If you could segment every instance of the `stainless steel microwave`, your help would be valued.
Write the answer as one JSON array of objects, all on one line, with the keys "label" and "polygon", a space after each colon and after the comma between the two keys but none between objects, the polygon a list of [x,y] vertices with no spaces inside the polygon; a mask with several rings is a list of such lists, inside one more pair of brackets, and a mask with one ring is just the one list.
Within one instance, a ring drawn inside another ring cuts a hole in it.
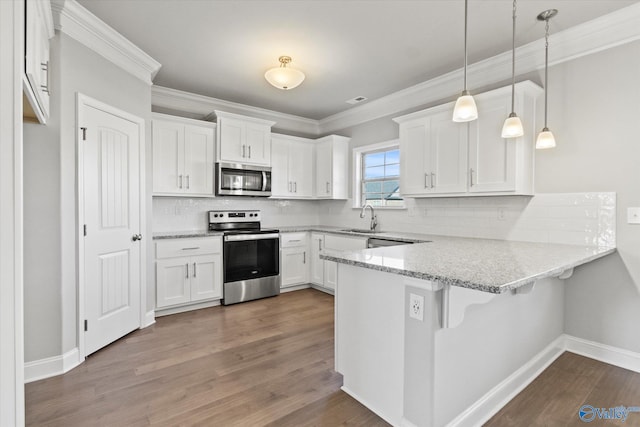
[{"label": "stainless steel microwave", "polygon": [[229,163],[216,163],[216,195],[253,196],[266,197],[271,196],[271,168],[267,167]]}]

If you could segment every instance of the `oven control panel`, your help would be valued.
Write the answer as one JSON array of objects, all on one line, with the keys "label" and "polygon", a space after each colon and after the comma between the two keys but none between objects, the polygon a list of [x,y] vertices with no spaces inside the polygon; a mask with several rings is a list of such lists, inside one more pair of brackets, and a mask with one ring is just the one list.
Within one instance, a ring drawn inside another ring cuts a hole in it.
[{"label": "oven control panel", "polygon": [[259,210],[226,211],[217,211],[209,211],[208,216],[209,224],[235,223],[252,222],[259,222],[261,219]]}]

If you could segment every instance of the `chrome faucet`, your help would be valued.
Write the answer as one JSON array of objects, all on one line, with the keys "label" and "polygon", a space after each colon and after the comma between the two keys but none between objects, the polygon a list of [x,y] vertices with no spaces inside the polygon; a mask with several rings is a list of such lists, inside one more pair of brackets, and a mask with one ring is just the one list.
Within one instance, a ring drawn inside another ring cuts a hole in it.
[{"label": "chrome faucet", "polygon": [[360,218],[365,218],[366,208],[370,208],[371,212],[371,216],[370,229],[371,231],[375,231],[377,224],[377,216],[375,215],[374,208],[368,203],[363,206],[361,211],[360,214]]}]

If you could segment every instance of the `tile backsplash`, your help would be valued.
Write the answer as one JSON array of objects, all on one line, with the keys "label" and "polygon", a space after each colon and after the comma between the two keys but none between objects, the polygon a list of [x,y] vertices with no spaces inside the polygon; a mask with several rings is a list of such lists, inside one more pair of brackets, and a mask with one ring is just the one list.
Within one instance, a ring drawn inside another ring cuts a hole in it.
[{"label": "tile backsplash", "polygon": [[[399,210],[376,210],[380,230],[385,230],[456,236],[525,241],[606,246],[616,246],[616,194],[609,192],[589,193],[557,193],[539,194],[533,197],[519,196],[406,199],[407,208]],[[218,209],[260,209],[263,214],[263,226],[278,227],[293,225],[319,225],[361,228],[369,228],[369,211],[364,219],[359,218],[359,209],[353,209],[350,201],[333,201],[277,200],[250,198],[226,198],[204,199],[172,198],[153,198],[153,232],[202,230],[206,228],[206,211]]]}]

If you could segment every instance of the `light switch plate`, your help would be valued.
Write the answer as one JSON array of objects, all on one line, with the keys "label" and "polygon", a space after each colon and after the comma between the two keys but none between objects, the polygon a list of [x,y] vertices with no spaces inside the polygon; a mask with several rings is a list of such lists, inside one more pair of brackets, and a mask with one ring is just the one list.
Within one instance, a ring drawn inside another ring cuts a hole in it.
[{"label": "light switch plate", "polygon": [[640,207],[631,207],[627,208],[627,220],[628,224],[640,224]]}]

